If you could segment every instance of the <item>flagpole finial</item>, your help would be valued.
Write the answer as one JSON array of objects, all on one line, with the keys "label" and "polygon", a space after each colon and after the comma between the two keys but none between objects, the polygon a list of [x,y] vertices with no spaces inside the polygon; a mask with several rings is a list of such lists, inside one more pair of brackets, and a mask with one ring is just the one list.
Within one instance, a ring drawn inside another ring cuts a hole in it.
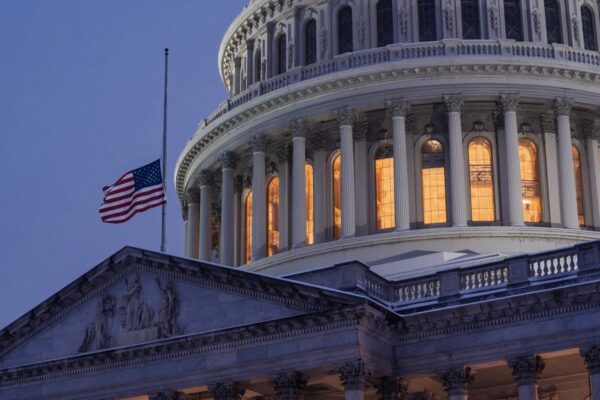
[{"label": "flagpole finial", "polygon": [[169,53],[169,49],[167,48],[164,49],[165,55],[168,55]]}]

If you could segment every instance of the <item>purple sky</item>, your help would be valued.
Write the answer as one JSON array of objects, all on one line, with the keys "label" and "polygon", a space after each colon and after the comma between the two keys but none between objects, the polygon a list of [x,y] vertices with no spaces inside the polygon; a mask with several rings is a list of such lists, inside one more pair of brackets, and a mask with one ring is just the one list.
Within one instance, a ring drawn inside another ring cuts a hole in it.
[{"label": "purple sky", "polygon": [[168,187],[168,253],[183,255],[183,227],[180,208],[173,187],[174,163],[200,120],[213,111],[226,95],[218,74],[217,53],[223,33],[248,0],[3,0],[0,4],[0,201],[0,329],[127,244],[158,251],[160,243],[160,208],[141,214],[126,224],[115,226],[101,223],[98,214],[104,185],[113,183],[122,173],[159,158],[161,153],[163,69],[163,48],[170,47]]}]

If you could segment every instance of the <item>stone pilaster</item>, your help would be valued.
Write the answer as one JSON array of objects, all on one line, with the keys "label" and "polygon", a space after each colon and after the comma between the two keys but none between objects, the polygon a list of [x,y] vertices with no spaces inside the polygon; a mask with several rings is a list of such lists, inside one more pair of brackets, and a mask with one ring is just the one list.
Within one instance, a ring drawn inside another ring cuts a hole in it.
[{"label": "stone pilaster", "polygon": [[281,373],[274,377],[271,381],[275,391],[277,400],[296,400],[301,398],[304,389],[308,381],[307,377],[300,372],[294,372],[290,373]]},{"label": "stone pilaster", "polygon": [[290,225],[289,221],[290,209],[289,204],[290,190],[289,186],[290,166],[290,150],[288,145],[283,145],[276,149],[274,155],[277,163],[279,182],[279,232],[280,236],[279,249],[281,251],[286,251],[290,248],[289,239],[289,229]]},{"label": "stone pilaster", "polygon": [[220,263],[229,266],[234,266],[234,239],[233,241],[235,227],[234,220],[234,175],[237,162],[237,157],[235,153],[231,152],[222,153],[221,159],[222,175],[221,203],[220,257]]},{"label": "stone pilaster", "polygon": [[451,203],[453,226],[461,227],[467,225],[467,212],[465,172],[464,155],[462,136],[462,129],[461,112],[464,102],[462,95],[453,94],[444,96],[444,100],[446,104],[448,117],[449,135],[450,168],[451,186]]},{"label": "stone pilaster", "polygon": [[241,89],[241,60],[239,57],[234,59],[234,85],[233,89],[234,95],[240,93]]},{"label": "stone pilaster", "polygon": [[198,178],[198,184],[200,188],[200,224],[199,247],[199,259],[203,261],[211,261],[211,216],[212,212],[211,208],[212,202],[212,187],[214,183],[212,172],[208,170],[202,170]]},{"label": "stone pilaster", "polygon": [[502,106],[504,115],[505,138],[507,177],[507,184],[509,219],[511,226],[524,226],[524,222],[523,201],[521,187],[521,177],[519,152],[517,117],[516,112],[520,99],[519,94],[507,94],[500,97],[500,102]]},{"label": "stone pilaster", "polygon": [[265,257],[267,253],[266,232],[266,169],[265,158],[266,138],[260,134],[252,138],[253,153],[252,186],[252,260],[254,261]]},{"label": "stone pilaster", "polygon": [[473,382],[475,377],[470,368],[468,367],[455,367],[447,370],[440,375],[444,389],[448,394],[448,400],[468,400],[468,392]]},{"label": "stone pilaster", "polygon": [[246,56],[246,65],[247,85],[249,88],[254,82],[254,47],[255,39],[248,39],[246,42],[246,47],[247,51]]},{"label": "stone pilaster", "polygon": [[377,396],[378,400],[403,400],[406,398],[408,385],[403,379],[396,377],[387,376],[372,380],[372,385],[376,388]]},{"label": "stone pilaster", "polygon": [[408,188],[410,188],[408,170],[408,156],[406,136],[406,119],[410,106],[407,100],[403,99],[396,99],[385,102],[392,119],[393,150],[394,164],[394,190],[395,222],[396,230],[401,231],[410,229],[410,210],[409,193]]},{"label": "stone pilaster", "polygon": [[245,391],[245,389],[241,384],[233,382],[235,383],[217,383],[214,385],[209,387],[209,391],[212,393],[214,400],[240,400]]},{"label": "stone pilaster", "polygon": [[357,118],[357,111],[351,108],[344,108],[336,111],[335,115],[339,121],[340,129],[340,143],[342,166],[342,175],[341,179],[342,195],[342,237],[346,238],[355,236],[356,232],[355,181],[354,150],[353,125]]},{"label": "stone pilaster", "polygon": [[559,169],[561,210],[562,221],[565,228],[574,229],[579,229],[578,212],[577,207],[575,178],[572,151],[571,129],[570,122],[570,113],[572,105],[572,100],[564,97],[560,97],[555,100],[555,108],[557,124],[558,144],[558,157]]},{"label": "stone pilaster", "polygon": [[233,209],[234,217],[234,234],[233,238],[234,254],[234,265],[238,266],[242,264],[242,249],[243,247],[241,234],[242,234],[242,195],[244,189],[242,176],[235,176],[233,185],[234,189]]},{"label": "stone pilaster", "polygon": [[308,121],[301,119],[295,119],[290,124],[290,129],[292,133],[293,139],[292,174],[292,244],[293,248],[305,247],[307,239],[306,218],[307,214],[306,205],[306,176],[305,172],[306,156],[306,135],[309,129]]},{"label": "stone pilaster", "polygon": [[512,374],[518,386],[519,400],[538,400],[537,383],[539,381],[541,374],[545,367],[545,363],[541,356],[537,355],[525,355],[514,357],[508,360],[508,364],[512,371]]},{"label": "stone pilaster", "polygon": [[199,235],[200,211],[200,193],[199,189],[194,187],[195,188],[188,188],[185,193],[185,202],[187,205],[187,218],[186,245],[187,251],[186,256],[190,258],[198,258]]},{"label": "stone pilaster", "polygon": [[338,368],[339,377],[345,391],[345,400],[364,400],[364,393],[366,385],[366,381],[370,374],[364,362],[360,359],[353,362],[347,362]]},{"label": "stone pilaster", "polygon": [[592,345],[584,347],[580,348],[580,353],[583,358],[585,362],[590,376],[591,386],[591,400],[600,400],[600,346],[596,345]]},{"label": "stone pilaster", "polygon": [[314,244],[325,242],[326,216],[326,182],[328,149],[327,148],[327,139],[326,135],[320,133],[311,137],[311,145],[313,149],[313,164],[314,184],[313,189],[314,199],[313,203],[314,207]]},{"label": "stone pilaster", "polygon": [[600,227],[600,166],[597,161],[600,157],[598,150],[600,135],[600,126],[593,126],[590,122],[587,133],[585,131],[586,143],[587,164],[589,179],[589,188],[591,203],[592,214],[591,218],[587,218],[586,223],[594,227]]}]

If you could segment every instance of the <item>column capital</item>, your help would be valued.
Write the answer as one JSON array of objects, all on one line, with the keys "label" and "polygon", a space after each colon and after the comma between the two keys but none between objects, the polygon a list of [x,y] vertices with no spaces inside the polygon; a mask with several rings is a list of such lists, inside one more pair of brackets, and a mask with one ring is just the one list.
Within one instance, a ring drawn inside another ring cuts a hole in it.
[{"label": "column capital", "polygon": [[448,95],[444,95],[443,98],[447,108],[447,112],[458,112],[460,113],[464,104],[464,97],[460,94],[452,94]]},{"label": "column capital", "polygon": [[392,118],[403,117],[407,115],[410,110],[410,103],[404,98],[399,98],[397,99],[392,99],[385,101],[385,105],[392,117]]},{"label": "column capital", "polygon": [[356,141],[358,141],[366,139],[368,134],[369,123],[366,121],[362,122],[361,122],[354,124],[353,136]]},{"label": "column capital", "polygon": [[274,158],[278,165],[279,164],[284,164],[289,162],[290,156],[290,149],[289,145],[281,145],[275,149],[273,154]]},{"label": "column capital", "polygon": [[208,170],[202,170],[198,176],[197,179],[198,184],[200,187],[205,186],[210,186],[214,184],[213,174],[212,171]]},{"label": "column capital", "polygon": [[187,189],[184,194],[184,200],[188,205],[193,204],[198,204],[200,200],[200,192],[198,188],[193,187]]},{"label": "column capital", "polygon": [[223,170],[224,169],[235,169],[237,165],[238,158],[236,153],[229,151],[222,153],[220,157],[220,162]]},{"label": "column capital", "polygon": [[295,371],[290,373],[281,373],[272,378],[271,382],[273,386],[277,396],[276,396],[278,400],[294,400],[299,399],[308,381],[308,378],[300,372]]},{"label": "column capital", "polygon": [[292,135],[295,139],[296,137],[305,138],[310,130],[310,125],[308,120],[302,118],[298,118],[292,120],[289,124],[289,128],[292,133]]},{"label": "column capital", "polygon": [[520,95],[517,93],[510,93],[506,94],[502,94],[499,101],[503,111],[506,112],[510,111],[515,112],[516,112],[518,106],[520,101]]},{"label": "column capital", "polygon": [[342,384],[346,390],[365,390],[365,383],[366,379],[370,374],[365,363],[360,359],[353,362],[348,362],[342,365],[338,369],[339,377]]},{"label": "column capital", "polygon": [[545,367],[545,362],[540,355],[523,355],[514,357],[508,360],[508,364],[512,371],[513,378],[514,378],[518,385],[522,385],[535,384],[540,378],[541,374]]},{"label": "column capital", "polygon": [[265,152],[266,148],[267,140],[265,136],[266,135],[256,135],[251,138],[251,143],[253,150],[253,152]]},{"label": "column capital", "polygon": [[242,385],[236,382],[231,383],[217,383],[209,387],[209,391],[212,393],[215,400],[239,400],[244,393],[245,389]]},{"label": "column capital", "polygon": [[149,395],[149,400],[183,400],[183,396],[180,392],[174,391],[165,391],[163,392],[158,392],[154,394]]},{"label": "column capital", "polygon": [[573,99],[572,99],[565,97],[557,97],[555,100],[554,105],[554,109],[557,116],[570,116],[570,114],[573,104]]},{"label": "column capital", "polygon": [[475,378],[474,373],[473,375],[470,367],[453,367],[444,372],[440,375],[444,389],[448,394],[449,396],[454,395],[459,395],[467,393],[471,386]]},{"label": "column capital", "polygon": [[383,376],[385,377],[376,378],[371,381],[377,392],[377,396],[379,400],[397,400],[404,399],[408,388],[408,384],[402,378],[390,376]]},{"label": "column capital", "polygon": [[595,344],[580,348],[580,353],[584,360],[587,366],[590,375],[600,374],[600,346]]},{"label": "column capital", "polygon": [[321,132],[316,134],[315,134],[310,137],[310,143],[314,151],[325,150],[329,149],[328,148],[328,139],[327,135]]},{"label": "column capital", "polygon": [[354,108],[350,107],[346,107],[334,111],[334,115],[338,120],[340,126],[352,126],[354,122],[358,119],[358,112]]}]

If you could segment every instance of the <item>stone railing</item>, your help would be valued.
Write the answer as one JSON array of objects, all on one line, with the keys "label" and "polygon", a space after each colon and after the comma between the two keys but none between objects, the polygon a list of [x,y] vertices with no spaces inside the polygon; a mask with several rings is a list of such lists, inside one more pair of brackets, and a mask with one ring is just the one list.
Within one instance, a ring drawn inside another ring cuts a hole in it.
[{"label": "stone railing", "polygon": [[574,48],[565,45],[525,42],[516,42],[512,40],[474,40],[446,39],[441,41],[431,42],[400,44],[393,44],[385,47],[363,50],[336,56],[332,59],[325,60],[319,63],[301,67],[297,67],[289,71],[253,85],[229,100],[220,104],[217,110],[203,120],[204,125],[209,125],[229,111],[263,95],[294,84],[321,76],[351,69],[406,60],[442,57],[518,57],[555,60],[562,63],[567,62],[578,64],[584,66],[600,66],[600,52]]},{"label": "stone railing", "polygon": [[566,279],[570,282],[583,276],[596,273],[600,275],[600,241],[582,243],[570,247],[530,255],[526,254],[507,258],[497,262],[463,268],[457,268],[441,271],[431,275],[397,281],[390,281],[371,271],[368,266],[358,262],[344,263],[320,270],[293,275],[287,278],[363,294],[397,309],[413,308],[428,305],[458,301],[465,299],[504,291],[508,296],[512,290],[524,291],[535,290],[539,285],[556,283]]}]

